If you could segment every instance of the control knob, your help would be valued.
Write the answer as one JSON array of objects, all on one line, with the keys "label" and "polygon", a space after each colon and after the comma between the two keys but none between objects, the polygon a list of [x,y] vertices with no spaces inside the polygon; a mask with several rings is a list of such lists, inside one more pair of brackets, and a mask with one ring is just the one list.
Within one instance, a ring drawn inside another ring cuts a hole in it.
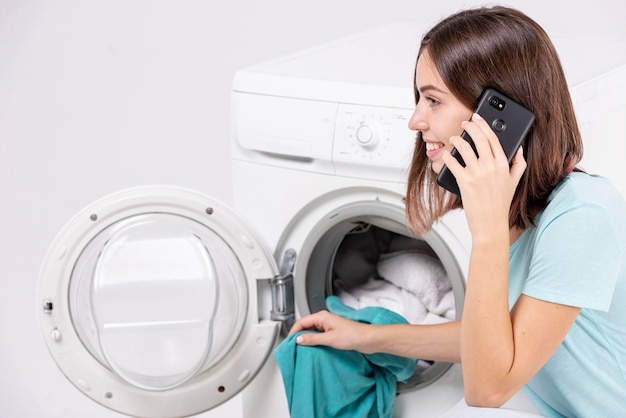
[{"label": "control knob", "polygon": [[362,121],[356,131],[355,136],[358,144],[365,148],[370,149],[375,147],[378,143],[382,134],[381,132],[382,130],[377,123],[373,123],[366,121]]}]

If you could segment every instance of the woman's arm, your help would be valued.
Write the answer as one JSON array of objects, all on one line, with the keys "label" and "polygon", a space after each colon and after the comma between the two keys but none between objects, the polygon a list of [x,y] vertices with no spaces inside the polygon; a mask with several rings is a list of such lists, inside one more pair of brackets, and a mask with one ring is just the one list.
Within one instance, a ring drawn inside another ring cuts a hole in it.
[{"label": "woman's arm", "polygon": [[338,349],[353,350],[365,353],[383,352],[411,358],[415,358],[439,361],[456,362],[460,360],[459,342],[460,334],[460,321],[431,325],[410,325],[406,324],[386,325],[373,325],[356,322],[337,316],[326,311],[322,311],[299,319],[292,328],[290,334],[303,330],[312,329],[323,331],[319,333],[305,333],[298,336],[297,343],[303,345],[327,345]]},{"label": "woman's arm", "polygon": [[465,212],[472,235],[472,245],[460,341],[466,400],[469,405],[498,407],[522,387],[545,363],[559,346],[581,309],[538,300],[522,295],[511,312],[508,304],[509,244],[520,234],[508,227],[508,212],[515,189],[526,167],[521,150],[517,153],[510,168],[497,138],[485,121],[475,115],[472,122],[465,123],[464,128],[474,140],[480,158],[476,158],[468,143],[455,137],[454,142],[466,163],[466,168],[461,167],[451,156],[444,156],[444,162],[449,165],[460,185]]},{"label": "woman's arm", "polygon": [[461,349],[466,401],[469,405],[489,407],[499,407],[523,386],[549,359],[561,343],[577,317],[580,308],[542,301],[522,294],[510,313],[508,307],[506,281],[509,275],[500,271],[493,259],[495,251],[475,249],[471,263],[461,333]]}]

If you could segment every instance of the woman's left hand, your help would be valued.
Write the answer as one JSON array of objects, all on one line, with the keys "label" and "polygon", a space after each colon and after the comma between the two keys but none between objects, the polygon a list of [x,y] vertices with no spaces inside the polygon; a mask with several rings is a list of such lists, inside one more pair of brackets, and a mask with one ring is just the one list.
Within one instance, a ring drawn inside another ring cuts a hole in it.
[{"label": "woman's left hand", "polygon": [[451,143],[456,147],[465,162],[465,168],[448,152],[444,153],[443,160],[454,175],[460,188],[464,208],[473,237],[477,238],[483,233],[489,233],[492,229],[493,222],[500,222],[505,221],[508,228],[508,218],[511,202],[518,184],[527,166],[521,147],[515,154],[510,167],[506,156],[498,138],[484,119],[477,114],[473,114],[472,121],[463,122],[462,127],[471,137],[475,145],[479,157],[477,158],[469,143],[459,136],[455,136],[450,139]]}]

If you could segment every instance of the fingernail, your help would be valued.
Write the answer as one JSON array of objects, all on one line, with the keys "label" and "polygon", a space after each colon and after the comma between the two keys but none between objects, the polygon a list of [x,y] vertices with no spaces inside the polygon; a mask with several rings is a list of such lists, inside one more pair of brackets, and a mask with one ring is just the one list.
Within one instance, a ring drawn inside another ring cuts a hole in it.
[{"label": "fingernail", "polygon": [[484,119],[477,113],[474,113],[473,115],[473,119],[480,120]]},{"label": "fingernail", "polygon": [[303,338],[302,336],[298,336],[297,338],[296,336],[296,342],[297,344],[301,344],[303,342]]}]

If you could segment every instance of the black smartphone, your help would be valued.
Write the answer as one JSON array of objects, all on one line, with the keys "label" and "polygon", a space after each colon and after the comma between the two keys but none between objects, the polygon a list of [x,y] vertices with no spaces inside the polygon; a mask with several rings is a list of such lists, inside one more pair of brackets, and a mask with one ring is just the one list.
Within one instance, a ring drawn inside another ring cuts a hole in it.
[{"label": "black smartphone", "polygon": [[[519,148],[531,127],[535,117],[533,112],[493,88],[487,88],[481,95],[476,111],[493,129],[501,144],[510,164],[515,153]],[[455,194],[460,195],[458,184],[451,171],[444,165],[437,177],[437,184]],[[463,130],[461,137],[470,143],[474,153],[478,156],[474,143],[468,134]],[[451,153],[463,167],[465,163],[455,147]]]}]

